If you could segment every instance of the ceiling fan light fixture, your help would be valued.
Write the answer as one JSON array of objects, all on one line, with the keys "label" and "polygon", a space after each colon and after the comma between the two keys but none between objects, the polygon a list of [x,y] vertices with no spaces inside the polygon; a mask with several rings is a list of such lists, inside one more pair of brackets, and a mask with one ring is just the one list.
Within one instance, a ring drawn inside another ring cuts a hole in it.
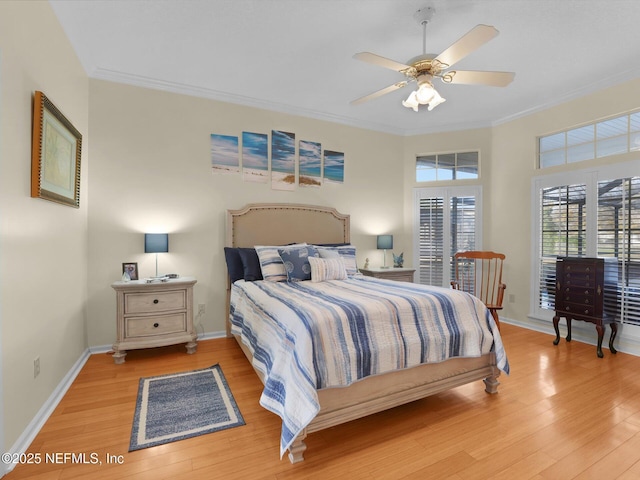
[{"label": "ceiling fan light fixture", "polygon": [[428,104],[433,98],[436,92],[430,82],[425,82],[420,84],[418,89],[416,92],[416,97],[419,103],[424,105]]},{"label": "ceiling fan light fixture", "polygon": [[437,106],[445,101],[446,101],[435,89],[430,82],[426,81],[421,83],[418,89],[412,92],[406,100],[402,101],[402,105],[408,108],[412,108],[417,113],[419,105],[428,105],[428,110],[430,111]]},{"label": "ceiling fan light fixture", "polygon": [[402,101],[402,105],[408,108],[412,108],[415,112],[418,112],[418,108],[419,104],[417,97],[417,92],[413,90],[407,99]]},{"label": "ceiling fan light fixture", "polygon": [[434,90],[434,95],[428,106],[428,111],[432,110],[437,106],[446,101],[447,100],[440,96],[438,92]]}]

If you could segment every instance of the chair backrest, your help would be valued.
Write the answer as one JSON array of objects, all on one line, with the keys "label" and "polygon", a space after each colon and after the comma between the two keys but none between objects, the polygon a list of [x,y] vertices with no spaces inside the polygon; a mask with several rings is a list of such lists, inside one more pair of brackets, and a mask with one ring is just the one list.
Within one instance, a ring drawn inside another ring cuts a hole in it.
[{"label": "chair backrest", "polygon": [[503,263],[505,258],[504,254],[488,251],[467,251],[465,252],[458,252],[454,255],[455,275],[455,280],[451,282],[454,288],[473,294],[489,307],[501,308],[505,286],[502,281],[502,277]]}]

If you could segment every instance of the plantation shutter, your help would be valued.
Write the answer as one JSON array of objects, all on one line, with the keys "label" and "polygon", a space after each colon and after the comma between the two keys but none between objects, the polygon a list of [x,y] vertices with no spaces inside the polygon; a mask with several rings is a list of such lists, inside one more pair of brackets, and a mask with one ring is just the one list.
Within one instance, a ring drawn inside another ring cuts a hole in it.
[{"label": "plantation shutter", "polygon": [[441,286],[443,283],[444,272],[443,268],[444,260],[444,197],[420,198],[419,206],[419,283],[429,285],[434,285]]},{"label": "plantation shutter", "polygon": [[457,251],[472,250],[476,249],[479,233],[477,228],[478,222],[478,193],[459,195],[455,196],[454,193],[463,193],[462,189],[457,190],[453,188],[432,196],[426,195],[418,199],[419,224],[418,229],[419,283],[438,286],[450,287],[450,282],[453,277],[453,256]]},{"label": "plantation shutter", "polygon": [[618,302],[619,320],[625,323],[640,325],[640,176],[621,179],[611,180],[598,182],[598,255],[604,257],[616,257],[618,261]]}]

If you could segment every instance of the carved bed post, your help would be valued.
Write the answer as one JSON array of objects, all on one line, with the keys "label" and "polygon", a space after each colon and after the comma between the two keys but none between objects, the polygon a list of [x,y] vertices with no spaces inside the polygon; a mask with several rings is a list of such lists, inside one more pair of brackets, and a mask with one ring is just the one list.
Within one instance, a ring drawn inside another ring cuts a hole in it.
[{"label": "carved bed post", "polygon": [[490,394],[494,394],[498,393],[498,387],[500,383],[497,378],[500,376],[500,371],[494,367],[494,372],[489,376],[482,380],[485,384],[485,391]]},{"label": "carved bed post", "polygon": [[290,446],[288,455],[289,459],[292,464],[300,462],[304,460],[303,455],[307,447],[304,441],[307,435],[307,431],[305,428],[296,438]]}]

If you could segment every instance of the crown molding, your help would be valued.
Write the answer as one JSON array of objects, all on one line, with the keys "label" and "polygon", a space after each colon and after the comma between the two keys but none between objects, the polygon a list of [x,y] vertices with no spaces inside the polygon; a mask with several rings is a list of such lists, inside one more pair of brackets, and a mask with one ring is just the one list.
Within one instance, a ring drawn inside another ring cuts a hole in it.
[{"label": "crown molding", "polygon": [[202,87],[168,81],[106,69],[98,68],[91,74],[90,78],[174,93],[202,98],[275,112],[305,117],[338,124],[402,136],[407,134],[404,130],[375,122],[364,122],[348,117],[330,114],[279,103],[266,101],[250,97],[228,93]]},{"label": "crown molding", "polygon": [[447,132],[495,127],[542,111],[596,92],[640,77],[640,67],[618,72],[605,78],[600,78],[586,86],[575,89],[563,95],[555,96],[551,99],[490,122],[461,122],[442,124],[433,127],[410,129],[397,128],[376,122],[356,120],[350,117],[341,116],[293,106],[215,90],[197,86],[173,82],[101,68],[95,70],[90,78],[202,98],[238,105],[286,114],[300,116],[361,129],[406,137]]}]

